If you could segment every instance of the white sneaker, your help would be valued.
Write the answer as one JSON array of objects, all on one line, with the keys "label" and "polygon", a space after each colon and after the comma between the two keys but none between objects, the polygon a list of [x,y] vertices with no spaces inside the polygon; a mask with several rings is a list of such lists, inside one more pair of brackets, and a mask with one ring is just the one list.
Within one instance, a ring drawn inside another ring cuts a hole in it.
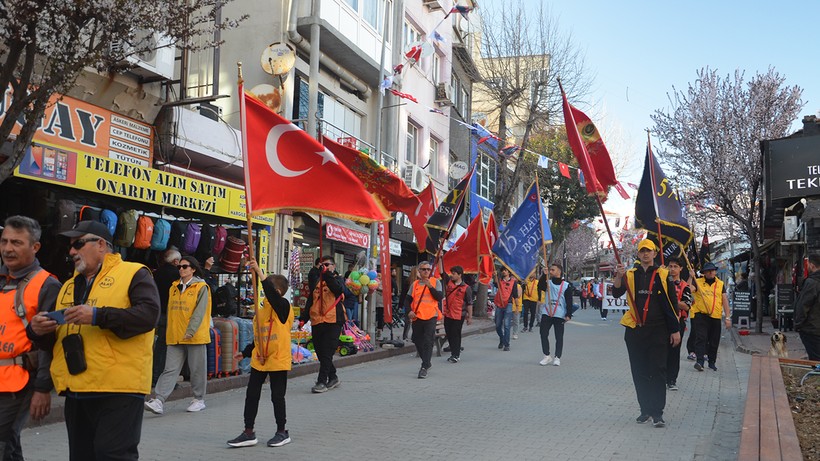
[{"label": "white sneaker", "polygon": [[553,361],[553,365],[556,366],[560,366],[560,358],[556,357],[555,357]]},{"label": "white sneaker", "polygon": [[186,410],[188,412],[198,412],[206,408],[206,406],[204,402],[204,400],[193,399],[190,405],[189,406]]},{"label": "white sneaker", "polygon": [[518,339],[518,335],[516,334],[515,333],[512,337],[513,340],[517,340]]},{"label": "white sneaker", "polygon": [[144,403],[144,408],[149,411],[156,414],[161,415],[164,413],[164,407],[163,402],[157,399],[150,399]]},{"label": "white sneaker", "polygon": [[553,360],[551,356],[547,355],[538,363],[542,366],[544,366],[549,365],[552,361]]}]

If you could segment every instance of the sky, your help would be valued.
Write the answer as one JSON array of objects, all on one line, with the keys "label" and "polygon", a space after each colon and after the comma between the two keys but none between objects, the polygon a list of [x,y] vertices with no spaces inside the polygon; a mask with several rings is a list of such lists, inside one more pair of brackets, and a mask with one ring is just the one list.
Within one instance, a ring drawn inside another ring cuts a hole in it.
[{"label": "sky", "polygon": [[[698,70],[705,67],[716,69],[722,77],[744,69],[747,82],[755,73],[765,73],[770,66],[786,78],[785,85],[802,87],[805,106],[792,126],[794,132],[801,127],[802,116],[820,113],[820,53],[817,48],[820,1],[812,0],[802,2],[691,0],[684,2],[655,2],[588,0],[521,0],[535,10],[542,1],[549,13],[585,54],[585,66],[593,75],[592,90],[586,101],[570,101],[573,105],[589,111],[613,157],[624,156],[629,162],[618,172],[620,181],[639,184],[646,144],[646,130],[654,125],[649,117],[657,109],[669,109],[668,95],[674,88],[685,91],[696,78]],[[628,210],[630,204],[615,197],[614,190],[605,206],[613,211]],[[510,0],[482,0],[479,5],[496,5]]]}]

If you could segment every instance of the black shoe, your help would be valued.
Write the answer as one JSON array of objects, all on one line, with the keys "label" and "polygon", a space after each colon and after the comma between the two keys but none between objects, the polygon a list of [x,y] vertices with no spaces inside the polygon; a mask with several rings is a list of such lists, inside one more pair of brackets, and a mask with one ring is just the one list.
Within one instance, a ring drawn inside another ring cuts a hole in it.
[{"label": "black shoe", "polygon": [[510,351],[510,346],[504,346],[503,349],[505,351]]},{"label": "black shoe", "polygon": [[698,362],[694,365],[694,368],[698,371],[703,371],[704,368],[702,363]]},{"label": "black shoe", "polygon": [[709,363],[708,366],[708,368],[714,371],[719,371],[714,363]]},{"label": "black shoe", "polygon": [[503,349],[504,345],[503,342],[499,342],[498,349]]},{"label": "black shoe", "polygon": [[456,357],[451,355],[447,360],[448,362],[453,363],[458,363],[459,361],[459,357]]},{"label": "black shoe", "polygon": [[329,380],[326,386],[328,390],[333,389],[339,386],[340,382],[338,378],[337,377]]},{"label": "black shoe", "polygon": [[270,447],[278,447],[282,446],[291,442],[288,431],[282,431],[280,432],[276,432],[275,436],[269,440],[268,439],[267,446]]},{"label": "black shoe", "polygon": [[643,424],[649,421],[650,417],[650,416],[645,414],[641,414],[640,416],[636,418],[636,423],[641,424]]},{"label": "black shoe", "polygon": [[249,434],[243,431],[239,436],[231,440],[227,441],[227,444],[232,447],[244,447],[256,445],[258,441],[256,437],[254,432]]},{"label": "black shoe", "polygon": [[653,427],[660,428],[662,428],[666,426],[666,424],[662,417],[653,417]]},{"label": "black shoe", "polygon": [[418,375],[418,379],[425,379],[427,376],[427,369],[424,368],[420,368]]},{"label": "black shoe", "polygon": [[450,352],[451,350],[449,346],[445,346],[442,350],[445,352]]},{"label": "black shoe", "polygon": [[667,390],[673,391],[677,391],[679,389],[676,384],[677,383],[669,383],[671,384],[667,384]]}]

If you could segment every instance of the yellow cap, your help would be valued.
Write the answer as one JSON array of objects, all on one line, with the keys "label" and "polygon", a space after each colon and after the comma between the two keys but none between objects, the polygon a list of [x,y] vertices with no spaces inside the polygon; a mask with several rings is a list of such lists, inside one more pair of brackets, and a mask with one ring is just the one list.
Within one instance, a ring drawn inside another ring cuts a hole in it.
[{"label": "yellow cap", "polygon": [[658,251],[657,247],[653,241],[647,239],[643,239],[639,244],[638,247],[638,251],[639,251],[645,248],[654,251]]}]

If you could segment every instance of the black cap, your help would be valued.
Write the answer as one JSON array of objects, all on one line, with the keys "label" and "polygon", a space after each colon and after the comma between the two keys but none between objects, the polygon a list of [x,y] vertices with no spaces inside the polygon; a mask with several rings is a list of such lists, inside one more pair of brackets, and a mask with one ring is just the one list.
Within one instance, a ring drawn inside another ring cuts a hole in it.
[{"label": "black cap", "polygon": [[80,221],[72,230],[71,230],[60,233],[59,235],[71,238],[81,237],[87,234],[92,234],[102,238],[109,243],[113,243],[113,238],[106,225],[100,222],[89,220]]},{"label": "black cap", "polygon": [[708,262],[704,264],[701,270],[701,272],[704,272],[712,270],[717,270],[717,266],[711,262]]}]

